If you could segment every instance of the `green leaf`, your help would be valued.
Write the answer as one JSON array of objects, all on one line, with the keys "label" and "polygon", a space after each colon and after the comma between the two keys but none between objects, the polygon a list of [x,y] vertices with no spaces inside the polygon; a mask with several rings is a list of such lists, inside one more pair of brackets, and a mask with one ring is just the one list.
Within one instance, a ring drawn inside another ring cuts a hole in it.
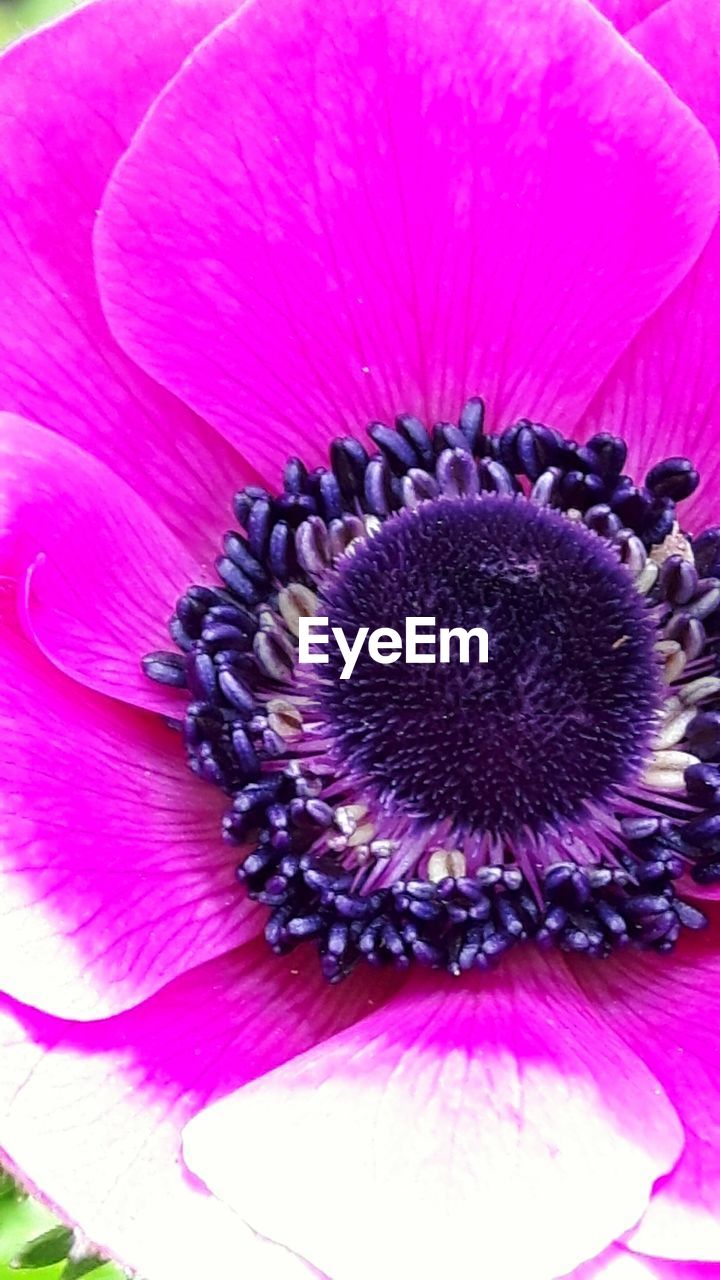
[{"label": "green leaf", "polygon": [[13,1194],[18,1194],[18,1189],[14,1180],[9,1173],[0,1168],[0,1199]]},{"label": "green leaf", "polygon": [[[49,1212],[18,1189],[17,1193],[5,1196],[0,1202],[0,1280],[9,1280],[10,1274],[17,1277],[17,1272],[10,1273],[7,1269],[10,1261],[28,1242],[57,1224],[57,1220]],[[43,1280],[52,1280],[52,1277],[43,1275]]]},{"label": "green leaf", "polygon": [[96,1254],[89,1254],[84,1257],[75,1259],[70,1258],[62,1272],[62,1280],[80,1280],[80,1278],[105,1265],[104,1260]]},{"label": "green leaf", "polygon": [[20,1249],[11,1262],[11,1268],[33,1270],[49,1266],[67,1259],[74,1240],[73,1230],[63,1226],[56,1226],[31,1240]]}]

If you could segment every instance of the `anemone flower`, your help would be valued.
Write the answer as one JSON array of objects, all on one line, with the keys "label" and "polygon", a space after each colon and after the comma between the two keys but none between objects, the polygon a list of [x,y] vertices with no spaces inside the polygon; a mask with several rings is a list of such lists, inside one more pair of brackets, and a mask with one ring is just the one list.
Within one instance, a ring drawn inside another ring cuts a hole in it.
[{"label": "anemone flower", "polygon": [[[701,0],[614,4],[604,15],[582,0],[258,0],[99,0],[8,52],[0,69],[2,613],[2,928],[0,932],[0,1143],[10,1165],[93,1242],[150,1280],[218,1275],[432,1280],[454,1274],[503,1280],[720,1275],[719,989],[720,769],[720,531],[712,527],[718,450],[718,13]],[[409,615],[488,634],[488,663],[400,661],[393,638]],[[297,635],[322,617],[349,636],[386,629],[344,680],[340,657],[301,663]]]}]

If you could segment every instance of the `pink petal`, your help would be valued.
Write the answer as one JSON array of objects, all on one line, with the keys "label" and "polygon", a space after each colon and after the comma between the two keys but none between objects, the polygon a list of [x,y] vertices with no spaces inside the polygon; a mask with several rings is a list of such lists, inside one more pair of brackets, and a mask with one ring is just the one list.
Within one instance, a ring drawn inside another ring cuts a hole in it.
[{"label": "pink petal", "polygon": [[[629,469],[641,475],[661,457],[686,454],[692,457],[704,477],[699,491],[682,509],[684,523],[692,532],[720,519],[717,493],[720,480],[720,445],[718,430],[720,415],[720,309],[717,296],[720,285],[720,229],[718,225],[692,271],[629,346],[591,405],[580,432],[583,436],[600,428],[624,434],[631,444]],[[720,72],[720,10],[717,5],[688,0],[670,0],[631,34],[632,41],[706,124],[716,141],[720,141],[720,97],[716,89]]]},{"label": "pink petal", "polygon": [[592,0],[592,2],[599,11],[613,23],[620,32],[626,33],[636,24],[642,21],[664,4],[667,0]]},{"label": "pink petal", "polygon": [[653,1181],[673,1165],[683,1141],[677,1119],[653,1076],[624,1044],[592,1015],[563,963],[530,955],[472,986],[438,978],[413,982],[378,1014],[201,1113],[185,1130],[185,1159],[211,1190],[264,1234],[291,1247],[337,1280],[366,1280],[382,1258],[383,1275],[428,1280],[465,1273],[472,1257],[493,1280],[557,1276],[599,1251],[636,1220],[646,1204]]},{"label": "pink petal", "polygon": [[298,449],[317,462],[330,436],[406,409],[434,418],[455,417],[466,394],[486,394],[496,423],[522,412],[573,425],[598,383],[636,329],[692,264],[717,214],[717,156],[695,120],[591,8],[574,0],[425,0],[268,0],[245,8],[199,49],[148,118],[110,184],[97,229],[96,248],[103,301],[111,326],[124,348],[266,469]]},{"label": "pink petal", "polygon": [[138,370],[115,345],[99,307],[91,254],[91,233],[106,180],[152,100],[198,40],[236,6],[229,0],[99,0],[10,50],[0,62],[0,293],[0,406],[29,417],[83,445],[108,464],[153,504],[160,517],[198,553],[207,553],[232,490],[241,476],[242,464],[217,434]]},{"label": "pink petal", "polygon": [[[683,896],[694,899],[720,901],[720,884],[699,885],[693,882],[688,875],[682,880],[682,890]],[[702,907],[702,901],[699,905]]]},{"label": "pink petal", "polygon": [[640,1252],[678,1259],[720,1262],[720,1033],[720,956],[717,951],[720,911],[713,911],[710,937],[702,936],[671,957],[635,956],[607,965],[578,967],[578,976],[601,1014],[652,1071],[679,1115],[685,1131],[684,1151],[674,1170],[655,1189],[649,1207],[630,1237],[631,1246]]},{"label": "pink petal", "polygon": [[66,673],[97,691],[174,716],[185,705],[177,693],[154,684],[141,670],[141,657],[150,650],[172,647],[166,627],[177,599],[197,575],[198,567],[184,547],[137,494],[105,466],[57,434],[10,415],[0,414],[0,571],[25,585],[28,630],[52,662]]},{"label": "pink petal", "polygon": [[156,718],[102,699],[61,675],[14,627],[4,589],[0,622],[0,652],[4,677],[0,685],[0,715],[3,750],[0,756],[0,917],[0,990],[63,1017],[101,1017],[139,1001],[185,970],[238,944],[261,927],[258,911],[243,897],[233,877],[238,853],[223,845],[220,832],[221,796],[187,771],[181,740]]},{"label": "pink petal", "polygon": [[102,1023],[67,1024],[6,1000],[0,1004],[0,1142],[15,1167],[70,1219],[78,1222],[90,1240],[152,1280],[193,1280],[246,1276],[250,1280],[292,1280],[317,1274],[285,1251],[257,1240],[236,1215],[205,1192],[182,1168],[179,1139],[184,1122],[211,1098],[250,1079],[343,1028],[382,1001],[390,988],[384,979],[353,981],[332,989],[321,979],[315,958],[280,961],[258,942],[204,965],[164,989],[140,1007]]},{"label": "pink petal", "polygon": [[720,1280],[720,1267],[712,1264],[688,1264],[634,1254],[615,1244],[598,1257],[579,1267],[562,1280]]}]

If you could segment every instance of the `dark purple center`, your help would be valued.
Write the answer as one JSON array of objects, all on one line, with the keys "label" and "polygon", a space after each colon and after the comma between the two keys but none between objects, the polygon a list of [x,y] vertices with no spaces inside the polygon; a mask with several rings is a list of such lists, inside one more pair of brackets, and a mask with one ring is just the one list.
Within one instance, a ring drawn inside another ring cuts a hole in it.
[{"label": "dark purple center", "polygon": [[365,646],[350,679],[339,680],[342,661],[334,645],[329,646],[330,665],[322,667],[320,701],[330,723],[336,751],[351,771],[381,799],[429,822],[451,818],[458,828],[514,836],[572,820],[615,786],[631,780],[643,760],[660,697],[653,624],[631,578],[605,541],[567,517],[519,498],[486,496],[426,502],[415,511],[402,511],[347,559],[323,590],[322,612],[352,640],[361,626],[394,628],[404,637],[406,617],[435,617],[437,627],[485,627],[489,638],[489,661],[464,663],[455,644],[448,664],[376,664]]}]

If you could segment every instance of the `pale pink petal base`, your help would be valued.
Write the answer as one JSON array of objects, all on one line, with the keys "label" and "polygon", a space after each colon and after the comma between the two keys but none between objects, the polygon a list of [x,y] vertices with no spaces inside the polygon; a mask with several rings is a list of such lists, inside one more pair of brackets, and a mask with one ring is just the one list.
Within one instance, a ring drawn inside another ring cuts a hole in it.
[{"label": "pale pink petal base", "polygon": [[[134,1010],[102,1023],[80,1025],[60,1022],[4,999],[0,1003],[0,1146],[19,1170],[67,1218],[78,1223],[91,1241],[150,1280],[206,1280],[237,1276],[253,1280],[302,1280],[318,1274],[285,1250],[258,1240],[232,1211],[212,1198],[183,1168],[179,1147],[183,1123],[208,1100],[279,1064],[379,1006],[393,986],[382,978],[331,988],[321,979],[315,960],[281,961],[259,942],[198,968]],[[242,1140],[235,1154],[242,1159]]]},{"label": "pale pink petal base", "polygon": [[562,962],[528,955],[474,986],[437,978],[412,980],[404,992],[372,1018],[201,1113],[185,1130],[186,1162],[216,1194],[264,1234],[296,1250],[337,1280],[364,1280],[377,1272],[426,1280],[467,1273],[468,1258],[482,1257],[483,1273],[498,1280],[560,1275],[609,1244],[641,1216],[655,1179],[673,1166],[683,1144],[679,1121],[654,1077],[622,1041],[593,1016]]},{"label": "pale pink petal base", "polygon": [[0,267],[3,303],[0,309],[0,405],[58,431],[106,462],[151,503],[160,516],[197,555],[210,555],[231,494],[249,475],[235,453],[208,427],[128,360],[113,340],[99,306],[91,252],[92,231],[105,183],[149,105],[197,42],[236,7],[234,0],[97,0],[8,51],[0,62]]},{"label": "pale pink petal base", "polygon": [[220,824],[224,798],[189,774],[181,739],[157,718],[99,697],[61,675],[21,634],[13,614],[14,594],[6,582],[0,599],[0,660],[5,677],[0,684],[0,734],[5,745],[0,758],[0,989],[63,1017],[97,1018],[137,1002],[195,964],[224,952],[262,929],[262,913],[244,897],[234,877],[239,852],[223,844]]},{"label": "pale pink petal base", "polygon": [[677,1262],[634,1254],[618,1245],[606,1250],[603,1254],[578,1268],[562,1280],[720,1280],[720,1265]]},{"label": "pale pink petal base", "polygon": [[644,1060],[680,1116],[685,1132],[685,1147],[675,1169],[658,1184],[646,1213],[628,1239],[631,1247],[639,1252],[688,1261],[720,1262],[720,1000],[719,909],[705,904],[710,913],[710,930],[669,957],[629,956],[603,966],[577,965],[577,975],[599,1015],[627,1042],[631,1052]]},{"label": "pale pink petal base", "polygon": [[288,452],[320,462],[330,437],[408,409],[431,419],[456,417],[467,394],[486,395],[495,427],[522,413],[571,428],[624,346],[695,260],[715,220],[719,193],[716,155],[702,127],[589,4],[568,0],[288,0],[266,0],[244,8],[198,50],[142,126],[108,187],[96,231],[96,258],[105,313],[118,340],[140,364],[220,428],[241,451],[275,475]]}]

